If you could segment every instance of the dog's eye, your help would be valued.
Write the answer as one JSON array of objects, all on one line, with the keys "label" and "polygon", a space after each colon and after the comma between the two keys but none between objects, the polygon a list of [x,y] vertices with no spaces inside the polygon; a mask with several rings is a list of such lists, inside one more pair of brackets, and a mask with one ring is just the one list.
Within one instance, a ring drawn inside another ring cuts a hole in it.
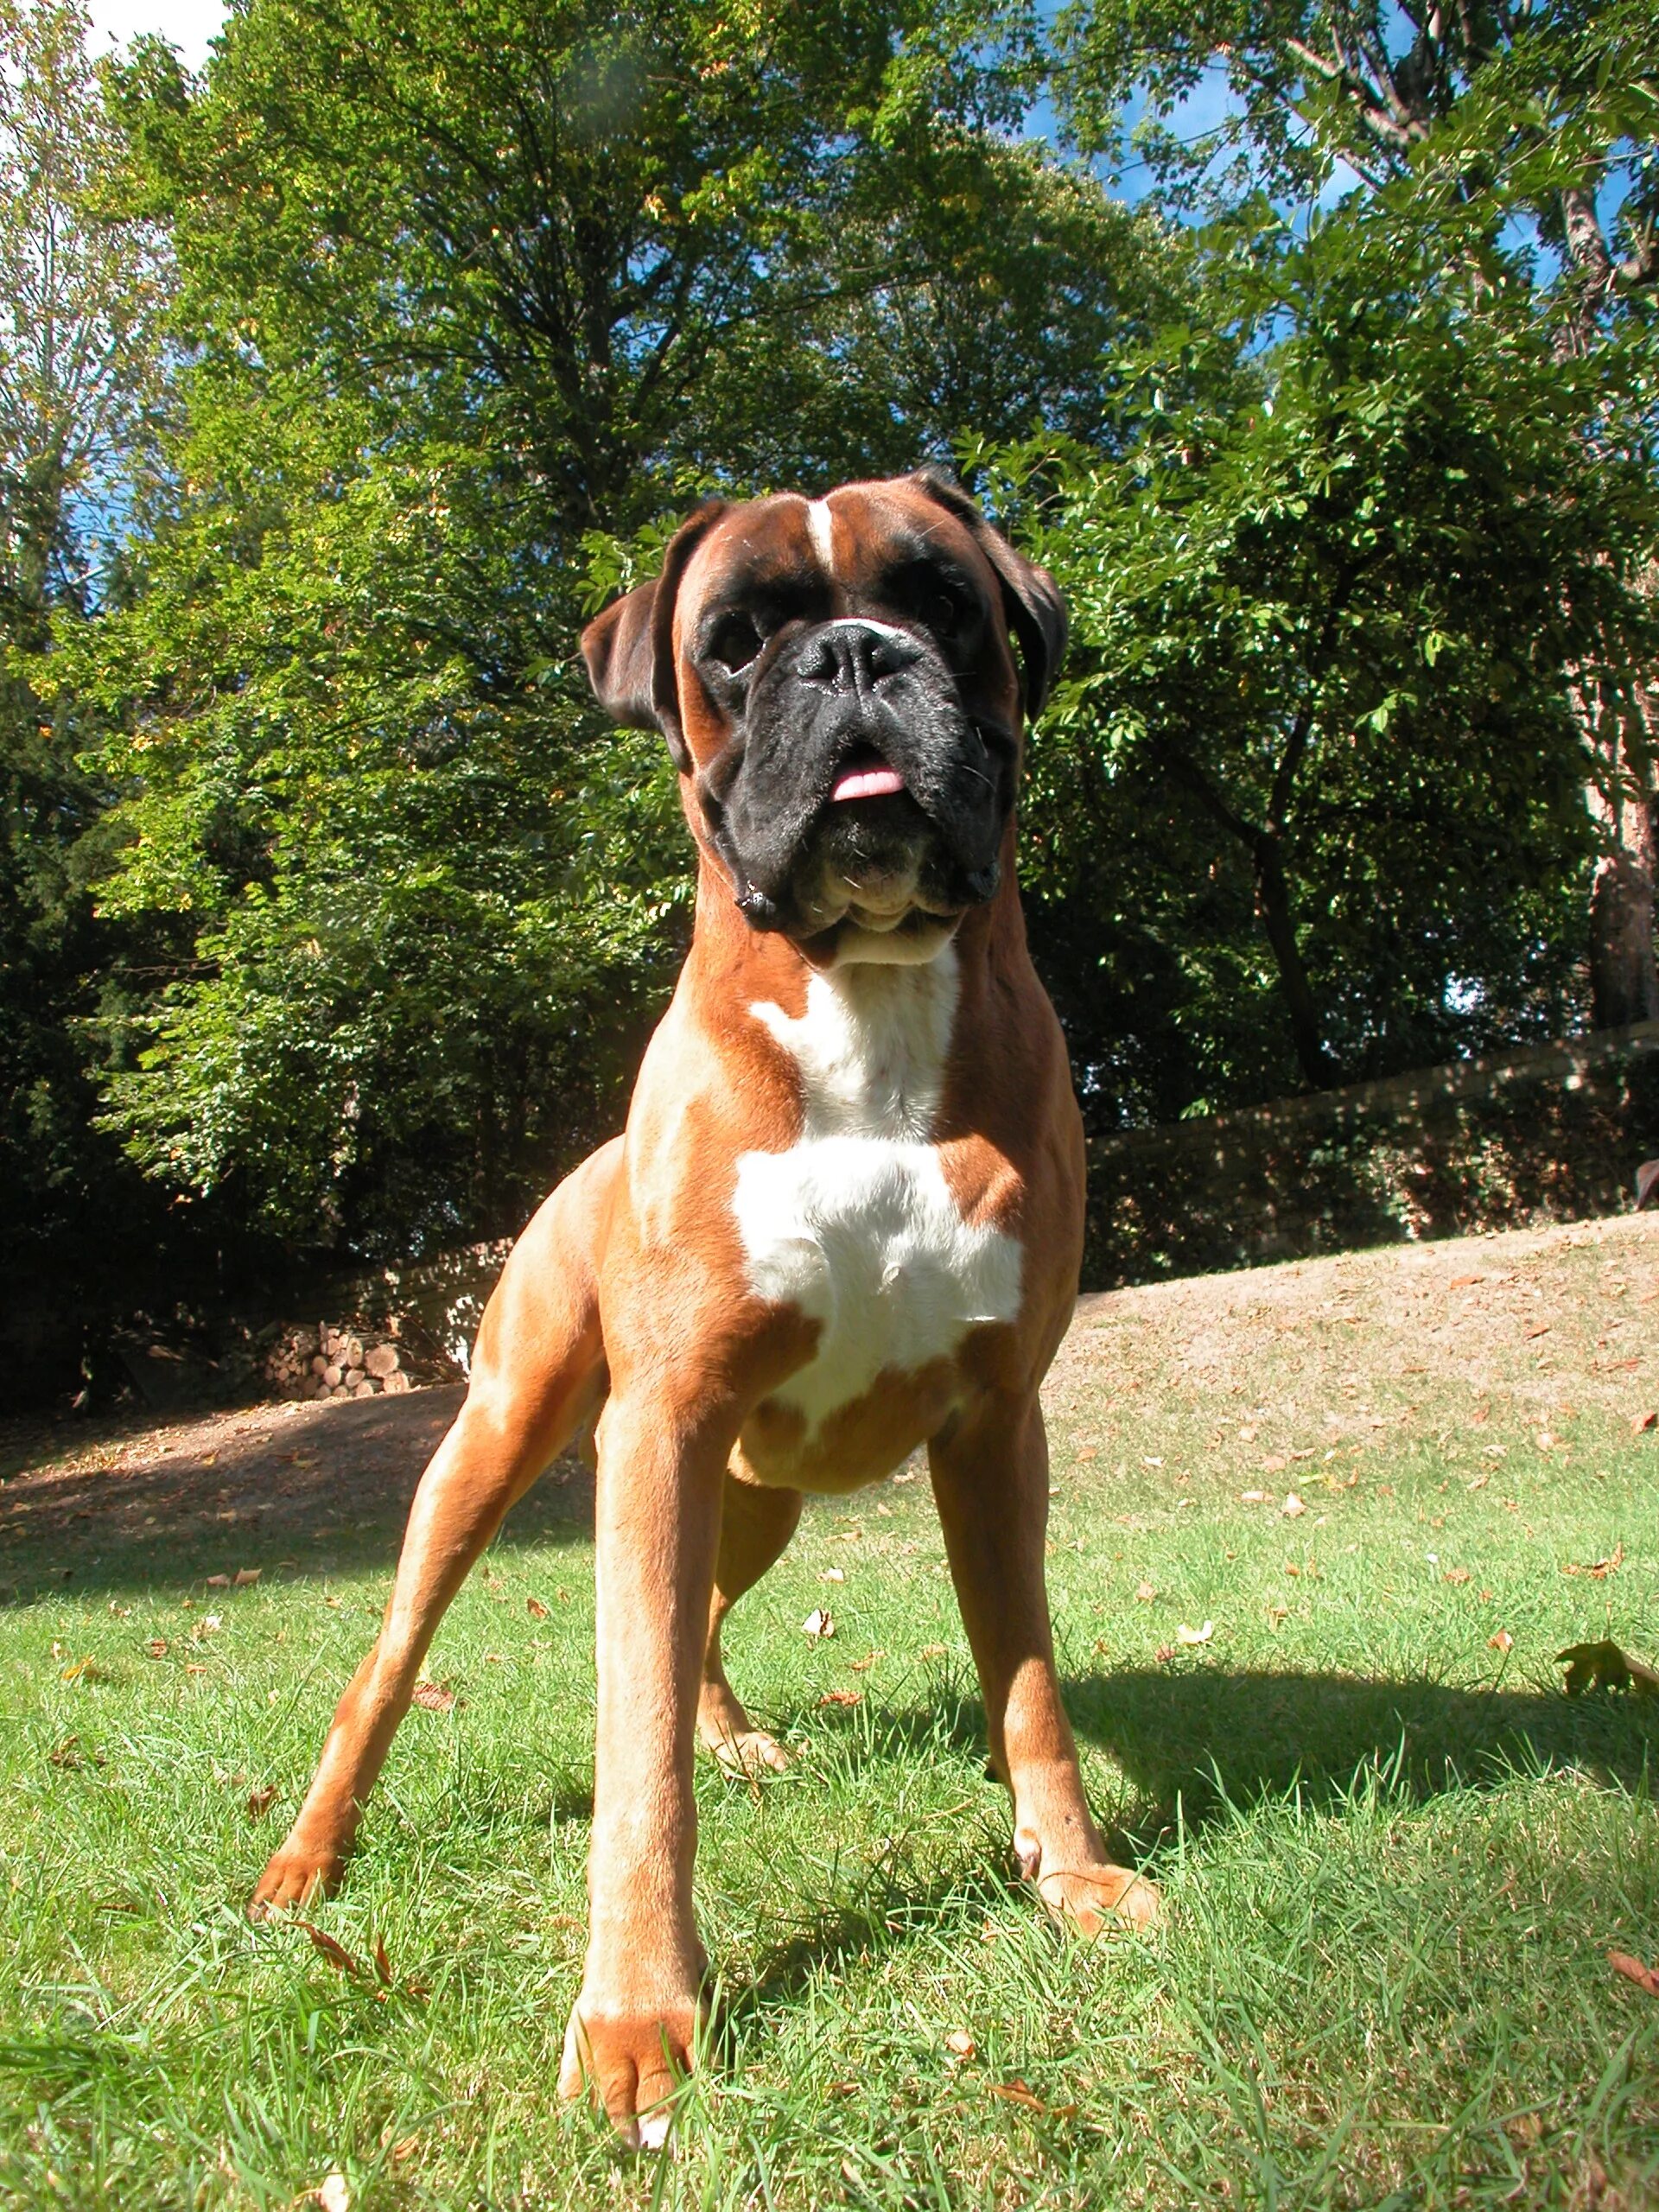
[{"label": "dog's eye", "polygon": [[956,595],[942,587],[935,586],[925,593],[921,611],[928,627],[941,639],[948,640],[963,627],[965,610]]},{"label": "dog's eye", "polygon": [[713,632],[707,648],[708,658],[723,665],[728,671],[736,672],[747,666],[758,655],[765,640],[755,621],[748,613],[734,611],[722,617]]}]

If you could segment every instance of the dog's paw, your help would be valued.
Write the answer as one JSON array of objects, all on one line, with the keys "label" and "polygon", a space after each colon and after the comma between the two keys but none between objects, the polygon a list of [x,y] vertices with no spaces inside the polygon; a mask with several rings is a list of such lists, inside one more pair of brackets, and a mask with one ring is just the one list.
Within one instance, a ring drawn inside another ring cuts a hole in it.
[{"label": "dog's paw", "polygon": [[1163,1911],[1160,1892],[1147,1878],[1129,1869],[1106,1864],[1037,1873],[1033,1883],[1046,1909],[1059,1924],[1087,1937],[1113,1928],[1147,1930],[1157,1923]]},{"label": "dog's paw", "polygon": [[733,1732],[706,1737],[706,1746],[724,1771],[738,1778],[756,1779],[765,1771],[782,1771],[789,1765],[789,1758],[780,1745],[766,1732],[750,1726]]},{"label": "dog's paw", "polygon": [[691,2070],[700,2007],[696,2000],[664,2007],[660,2012],[614,2012],[587,2006],[578,1999],[566,2030],[558,2087],[560,2098],[571,2101],[587,2092],[601,2104],[626,2148],[660,2151],[669,2137],[674,2094]]},{"label": "dog's paw", "polygon": [[1047,1911],[1057,1923],[1080,1935],[1093,1936],[1110,1928],[1145,1930],[1157,1923],[1163,1908],[1157,1887],[1143,1876],[1101,1859],[1069,1866],[1049,1864],[1034,1829],[1021,1828],[1014,1837],[1014,1852],[1022,1877],[1033,1886]]},{"label": "dog's paw", "polygon": [[330,1849],[318,1850],[297,1844],[291,1836],[270,1859],[246,1908],[249,1919],[260,1922],[276,1912],[307,1904],[337,1889],[344,1873],[344,1853]]}]

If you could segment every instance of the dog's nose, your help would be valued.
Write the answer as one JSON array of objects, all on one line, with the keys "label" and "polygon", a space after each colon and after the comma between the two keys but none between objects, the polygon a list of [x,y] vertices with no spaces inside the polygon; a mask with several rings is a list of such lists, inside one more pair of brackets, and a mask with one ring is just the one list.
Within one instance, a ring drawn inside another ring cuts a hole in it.
[{"label": "dog's nose", "polygon": [[922,658],[918,644],[904,632],[891,626],[854,619],[841,619],[823,626],[805,645],[798,668],[802,679],[836,690],[871,691],[884,679],[900,674]]}]

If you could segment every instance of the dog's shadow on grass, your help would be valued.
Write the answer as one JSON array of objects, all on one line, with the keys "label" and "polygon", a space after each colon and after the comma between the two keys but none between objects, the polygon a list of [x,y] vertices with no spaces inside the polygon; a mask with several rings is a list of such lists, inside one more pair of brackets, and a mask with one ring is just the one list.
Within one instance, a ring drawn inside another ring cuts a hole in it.
[{"label": "dog's shadow on grass", "polygon": [[1418,1802],[1453,1791],[1488,1790],[1516,1775],[1570,1770],[1602,1786],[1649,1794],[1659,1772],[1659,1703],[1599,1695],[1578,1699],[1527,1687],[1457,1688],[1436,1681],[1283,1670],[1228,1671],[1207,1668],[1130,1670],[1077,1677],[1065,1686],[1067,1707],[1078,1736],[1116,1762],[1144,1809],[1128,1823],[1143,1834],[1173,1819],[1177,1804],[1186,1826],[1201,1825],[1225,1809],[1297,1790],[1316,1803],[1330,1803],[1372,1774]]},{"label": "dog's shadow on grass", "polygon": [[[1109,1841],[1115,1855],[1155,1868],[1159,1845],[1179,1821],[1190,1834],[1250,1805],[1295,1793],[1313,1805],[1333,1805],[1370,1780],[1420,1804],[1449,1793],[1490,1790],[1516,1776],[1570,1770],[1599,1787],[1651,1795],[1659,1775],[1659,1702],[1599,1694],[1579,1699],[1526,1688],[1459,1688],[1432,1681],[1274,1670],[1230,1672],[1211,1668],[1125,1671],[1072,1678],[1063,1687],[1077,1735],[1119,1765],[1128,1789]],[[922,1880],[897,1863],[879,1883],[766,1950],[753,1979],[728,1994],[725,2012],[731,2024],[799,1990],[822,1969],[894,1948],[982,1887],[988,1912],[1005,1896],[994,1837],[1007,1837],[1007,1797],[988,1783],[983,1809],[961,1812],[963,1854],[947,1871]],[[948,1689],[925,1701],[814,1713],[814,1725],[854,1734],[867,1754],[924,1758],[946,1750],[982,1758],[987,1738],[978,1702]]]}]

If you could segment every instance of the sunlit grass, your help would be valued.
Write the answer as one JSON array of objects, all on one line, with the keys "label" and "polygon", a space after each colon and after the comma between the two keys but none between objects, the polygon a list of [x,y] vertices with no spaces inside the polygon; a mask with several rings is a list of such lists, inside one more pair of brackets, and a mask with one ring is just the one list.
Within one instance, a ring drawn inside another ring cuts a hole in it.
[{"label": "sunlit grass", "polygon": [[[754,1789],[701,1770],[700,1910],[721,1986],[709,2066],[685,2095],[673,2160],[629,2162],[551,2090],[582,1951],[593,1692],[590,1545],[577,1507],[498,1546],[446,1622],[429,1667],[461,1701],[405,1724],[342,1896],[310,1916],[362,1968],[344,1974],[299,1927],[249,1928],[240,1905],[305,1783],[327,1712],[385,1599],[390,1558],[325,1578],[269,1560],[245,1591],[137,1580],[110,1550],[73,1595],[50,1594],[56,1562],[23,1554],[1,1624],[7,1783],[0,1821],[8,1962],[0,1988],[0,2200],[25,2205],[280,2206],[338,2170],[358,2206],[588,2206],[1646,2205],[1659,2200],[1659,2002],[1610,1972],[1607,1949],[1659,1953],[1659,1865],[1651,1779],[1659,1713],[1630,1700],[1562,1699],[1556,1649],[1605,1633],[1659,1658],[1658,1437],[1630,1424],[1659,1399],[1659,1236],[1624,1223],[1596,1237],[1496,1240],[1137,1292],[1084,1313],[1054,1380],[1052,1584],[1064,1668],[1097,1808],[1166,1887],[1168,1924],[1152,1939],[1068,1942],[1007,1878],[1006,1802],[985,1776],[979,1710],[925,1478],[810,1509],[794,1547],[728,1632],[733,1681],[796,1754],[790,1773]],[[800,1624],[827,1603],[836,1633],[814,1644]]]}]

